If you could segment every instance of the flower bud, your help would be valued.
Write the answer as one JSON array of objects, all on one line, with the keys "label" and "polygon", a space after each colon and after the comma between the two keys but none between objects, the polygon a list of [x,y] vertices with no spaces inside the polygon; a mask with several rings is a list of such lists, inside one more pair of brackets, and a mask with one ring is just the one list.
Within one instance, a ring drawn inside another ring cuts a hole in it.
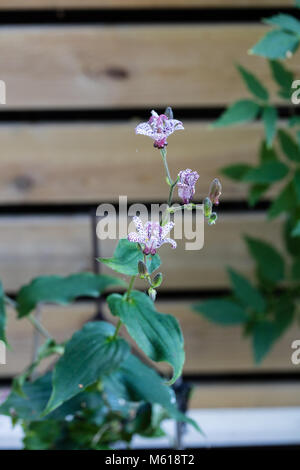
[{"label": "flower bud", "polygon": [[221,194],[222,187],[220,182],[218,178],[215,178],[212,182],[209,189],[209,197],[212,203],[218,205],[219,203],[219,198]]},{"label": "flower bud", "polygon": [[211,214],[212,210],[212,203],[209,197],[206,197],[204,200],[204,216],[207,218],[209,218]]},{"label": "flower bud", "polygon": [[141,260],[139,260],[138,265],[138,271],[140,275],[140,276],[144,277],[147,273],[147,267],[145,263]]},{"label": "flower bud", "polygon": [[163,277],[162,273],[157,273],[154,277],[152,281],[152,286],[155,287],[159,287],[161,285],[163,278]]},{"label": "flower bud", "polygon": [[173,119],[174,117],[172,108],[169,105],[165,110],[164,114],[166,115],[168,119]]},{"label": "flower bud", "polygon": [[148,294],[152,301],[154,302],[156,298],[157,292],[154,288],[150,287],[148,290]]},{"label": "flower bud", "polygon": [[214,225],[216,223],[217,219],[217,214],[214,212],[212,212],[210,216],[208,221],[208,225]]}]

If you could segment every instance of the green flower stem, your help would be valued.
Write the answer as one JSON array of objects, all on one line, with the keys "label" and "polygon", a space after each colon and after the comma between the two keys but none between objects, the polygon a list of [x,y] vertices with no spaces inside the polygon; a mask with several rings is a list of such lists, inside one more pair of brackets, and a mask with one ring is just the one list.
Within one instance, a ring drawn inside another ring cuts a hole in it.
[{"label": "green flower stem", "polygon": [[[129,299],[135,280],[137,276],[135,275],[134,274],[131,278],[128,289],[127,290],[124,297],[126,301]],[[119,331],[123,323],[122,322],[120,318],[117,324],[115,332],[112,338],[112,340],[115,340],[117,337],[119,333]]]},{"label": "green flower stem", "polygon": [[37,331],[47,339],[52,339],[52,337],[49,333],[45,328],[35,316],[31,314],[30,313],[27,317],[28,319]]},{"label": "green flower stem", "polygon": [[[27,318],[37,331],[43,335],[46,339],[53,339],[52,337],[46,329],[39,321],[39,320],[35,318],[32,314],[30,314],[25,318]],[[17,308],[17,302],[16,302],[12,299],[9,297],[5,295],[5,302],[9,305],[15,309]]]},{"label": "green flower stem", "polygon": [[172,186],[174,183],[171,177],[168,166],[167,159],[167,152],[166,148],[162,148],[164,149],[160,149],[160,151],[163,161],[166,172],[168,182],[169,186]]}]

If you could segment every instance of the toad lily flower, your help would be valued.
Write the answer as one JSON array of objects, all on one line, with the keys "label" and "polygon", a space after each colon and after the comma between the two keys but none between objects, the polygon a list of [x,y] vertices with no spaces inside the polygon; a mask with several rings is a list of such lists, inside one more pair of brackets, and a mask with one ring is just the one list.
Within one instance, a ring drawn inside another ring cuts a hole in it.
[{"label": "toad lily flower", "polygon": [[195,193],[195,185],[199,177],[199,174],[195,171],[190,170],[192,169],[185,169],[187,170],[183,170],[178,174],[179,180],[178,184],[177,182],[178,190],[178,195],[182,200],[184,205],[185,204],[189,204],[193,197]]},{"label": "toad lily flower", "polygon": [[159,248],[166,243],[170,243],[173,249],[175,249],[177,245],[175,241],[170,238],[166,238],[166,235],[171,231],[174,226],[174,222],[170,222],[163,227],[157,222],[153,222],[149,221],[144,225],[138,216],[133,217],[133,221],[136,227],[137,232],[133,232],[129,233],[128,238],[129,242],[136,242],[143,246],[143,253],[146,255],[155,255],[158,248]]},{"label": "toad lily flower", "polygon": [[136,128],[136,134],[146,135],[147,136],[154,140],[154,147],[159,149],[163,149],[167,144],[167,138],[173,133],[177,130],[183,130],[184,128],[181,121],[174,119],[170,119],[167,115],[163,114],[159,115],[153,110],[151,112],[151,116],[148,122],[140,123]]}]

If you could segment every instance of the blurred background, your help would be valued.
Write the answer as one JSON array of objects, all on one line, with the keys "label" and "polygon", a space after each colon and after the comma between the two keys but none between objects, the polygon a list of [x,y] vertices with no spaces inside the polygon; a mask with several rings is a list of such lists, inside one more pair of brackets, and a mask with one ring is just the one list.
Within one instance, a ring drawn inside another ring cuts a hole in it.
[{"label": "blurred background", "polygon": [[[160,157],[147,140],[134,134],[136,122],[147,120],[151,109],[161,112],[168,104],[173,107],[175,118],[182,120],[186,130],[171,137],[168,149],[170,171],[174,174],[185,167],[197,170],[200,175],[196,200],[200,201],[206,194],[210,181],[215,177],[222,178],[223,192],[218,225],[206,228],[204,248],[198,252],[164,249],[164,278],[157,304],[158,310],[176,315],[182,325],[186,346],[185,378],[196,385],[189,406],[193,409],[269,409],[300,406],[300,368],[291,363],[291,342],[300,337],[298,328],[290,329],[260,366],[254,366],[251,349],[238,328],[217,326],[192,312],[191,305],[200,300],[224,295],[230,289],[225,267],[229,265],[251,278],[254,266],[241,238],[244,233],[280,244],[279,221],[266,222],[265,210],[274,193],[267,193],[266,200],[251,211],[246,202],[246,186],[220,177],[220,167],[234,163],[256,163],[259,144],[263,135],[262,124],[257,123],[226,129],[209,130],[209,126],[231,102],[247,95],[235,67],[237,62],[254,71],[270,89],[275,91],[266,62],[246,53],[268,29],[259,20],[273,13],[292,10],[293,0],[4,0],[0,0],[0,79],[6,82],[7,104],[0,107],[0,275],[6,291],[13,296],[21,285],[42,274],[65,274],[86,270],[100,270],[94,257],[112,255],[112,242],[99,242],[95,237],[95,209],[102,201],[117,204],[119,195],[127,195],[129,202],[165,202],[166,189]],[[7,387],[13,377],[27,365],[32,355],[32,330],[30,325],[17,321],[10,314],[8,336],[12,348],[7,352],[7,365],[0,366],[0,387]],[[67,338],[86,321],[95,317],[102,306],[85,300],[68,307],[45,309],[44,324],[59,339]],[[300,79],[300,67],[297,56],[288,62]]]}]

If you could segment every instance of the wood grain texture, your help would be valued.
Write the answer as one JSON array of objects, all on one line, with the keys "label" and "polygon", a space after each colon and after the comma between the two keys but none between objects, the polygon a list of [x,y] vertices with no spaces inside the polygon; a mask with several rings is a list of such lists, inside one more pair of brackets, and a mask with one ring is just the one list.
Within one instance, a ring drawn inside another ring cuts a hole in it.
[{"label": "wood grain texture", "polygon": [[[5,290],[9,292],[15,292],[22,284],[27,283],[34,277],[45,274],[57,274],[66,275],[73,272],[92,270],[91,230],[90,219],[84,216],[77,216],[43,217],[35,216],[33,217],[1,217],[0,254],[0,277],[3,281]],[[182,290],[191,289],[195,290],[221,288],[229,287],[225,266],[231,266],[253,278],[254,264],[248,254],[241,235],[246,234],[262,238],[280,247],[280,221],[266,222],[264,214],[223,215],[219,210],[219,219],[217,225],[209,227],[205,225],[205,238],[204,247],[198,251],[185,251],[185,242],[178,239],[178,248],[174,252],[169,246],[165,245],[161,248],[160,253],[163,263],[160,269],[164,274],[164,281],[160,289],[165,290]],[[108,257],[112,256],[116,244],[116,240],[104,240],[99,242],[101,256]],[[110,269],[103,266],[103,273],[111,273]],[[137,286],[145,288],[144,282],[140,281]]]},{"label": "wood grain texture", "polygon": [[[137,121],[132,123],[100,124],[96,123],[82,124],[2,125],[0,129],[1,150],[0,199],[2,203],[47,203],[118,202],[119,195],[127,195],[129,201],[166,201],[168,189],[164,177],[164,170],[159,152],[153,148],[152,143],[147,137],[135,135],[134,130]],[[174,135],[169,139],[168,156],[170,171],[174,176],[182,169],[188,167],[197,170],[200,175],[195,198],[199,200],[206,195],[211,181],[218,176],[222,179],[224,189],[222,200],[240,200],[246,198],[247,186],[224,178],[220,174],[220,168],[230,164],[244,162],[257,165],[258,159],[258,151],[263,132],[262,126],[257,123],[234,128],[210,130],[208,123],[184,121],[185,130]],[[265,196],[273,197],[276,187]]]},{"label": "wood grain texture", "polygon": [[42,9],[57,8],[65,9],[72,8],[128,8],[135,7],[133,8],[153,7],[157,8],[164,7],[178,7],[182,8],[193,7],[260,7],[291,6],[294,4],[293,0],[84,0],[84,5],[82,0],[0,0],[0,9],[26,8],[38,8]]},{"label": "wood grain texture", "polygon": [[[269,29],[259,24],[227,25],[213,24],[209,25],[185,25],[91,26],[7,27],[0,30],[0,47],[2,52],[0,59],[1,79],[7,83],[7,105],[1,109],[62,109],[150,107],[170,105],[195,107],[202,106],[224,105],[248,95],[234,65],[239,62],[256,72],[273,93],[276,87],[271,81],[269,68],[266,61],[258,57],[248,55],[246,51]],[[298,76],[300,72],[299,62],[294,58],[288,63]]]},{"label": "wood grain texture", "polygon": [[258,383],[248,384],[225,384],[227,385],[212,383],[214,384],[201,384],[201,386],[195,386],[189,405],[191,409],[204,408],[237,408],[260,407],[275,407],[300,406],[300,385],[298,381],[287,383],[275,382],[271,384]]},{"label": "wood grain texture", "polygon": [[[33,348],[33,334],[34,330],[31,324],[25,319],[17,320],[15,313],[12,309],[8,309],[8,323],[7,336],[11,349],[7,349],[6,365],[0,365],[0,377],[4,377],[9,378],[21,372],[28,366],[31,361]],[[54,337],[60,342],[64,341],[70,338],[74,332],[82,327],[84,323],[92,319],[95,314],[95,305],[92,302],[88,303],[77,303],[67,307],[55,306],[44,306],[42,310],[42,321],[50,333]],[[55,355],[51,358],[43,361],[39,370],[46,370],[55,359]]]}]

